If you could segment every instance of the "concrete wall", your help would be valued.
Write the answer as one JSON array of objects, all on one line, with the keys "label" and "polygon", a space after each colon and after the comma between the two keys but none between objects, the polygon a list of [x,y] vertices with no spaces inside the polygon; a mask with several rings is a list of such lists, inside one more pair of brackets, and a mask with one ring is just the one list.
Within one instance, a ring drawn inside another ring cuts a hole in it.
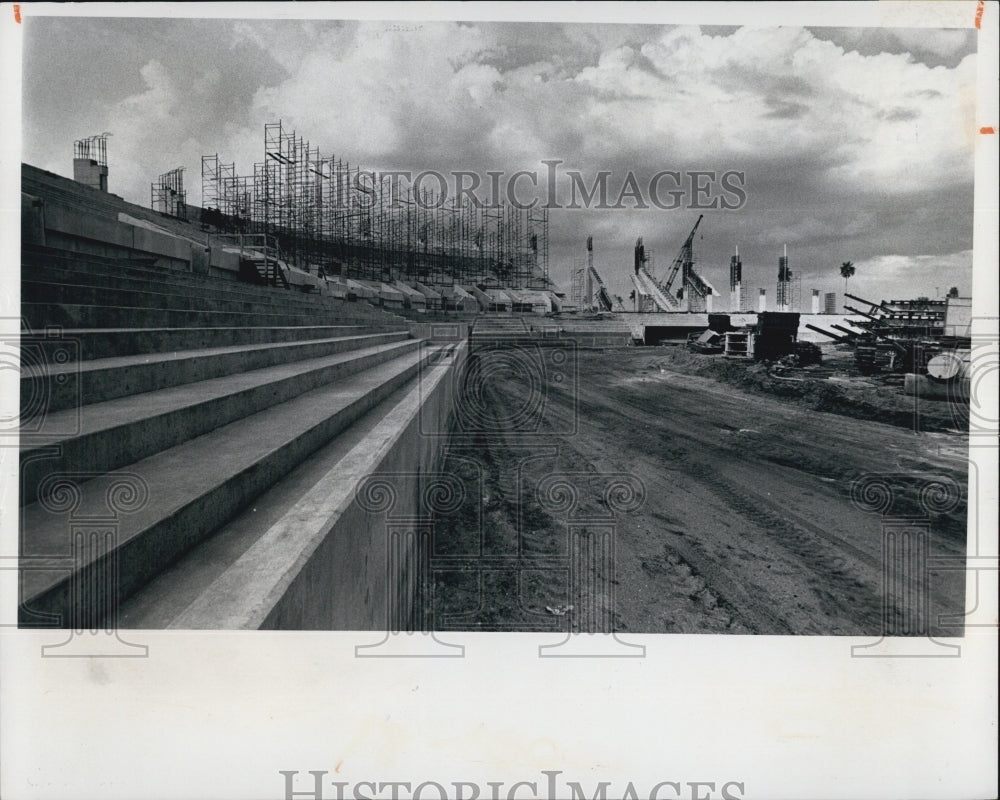
[{"label": "concrete wall", "polygon": [[23,244],[46,245],[44,205],[43,201],[37,196],[21,192],[21,235]]},{"label": "concrete wall", "polygon": [[[387,443],[377,462],[355,476],[355,491],[343,513],[260,627],[278,629],[405,630],[412,621],[418,576],[416,528],[430,525],[433,518],[422,497],[425,484],[421,475],[434,474],[441,463],[455,394],[447,373],[454,373],[458,364],[454,357],[449,365],[439,368],[432,385],[422,379],[422,390],[412,394],[390,415],[389,423],[397,428],[396,435]],[[394,500],[385,511],[365,502],[366,479],[373,486],[390,487]],[[411,520],[406,524],[389,529],[393,519]],[[388,547],[391,534],[397,537],[393,548]]]},{"label": "concrete wall", "polygon": [[[627,322],[635,339],[645,339],[645,326],[686,328],[690,330],[704,329],[708,327],[708,313],[683,313],[679,312],[649,313],[626,313],[617,313],[615,317]],[[847,320],[861,321],[864,317],[848,314],[800,314],[800,321],[798,333],[798,340],[816,342],[831,342],[829,338],[808,329],[805,325],[810,324],[837,334],[832,325],[837,324],[848,328]],[[756,324],[757,313],[730,313],[731,325],[737,328]]]},{"label": "concrete wall", "polygon": [[562,339],[573,341],[579,349],[605,349],[631,346],[631,335],[613,332],[587,331],[579,331],[567,331],[562,335]]},{"label": "concrete wall", "polygon": [[972,319],[972,303],[971,298],[948,298],[945,319],[945,335],[956,336],[970,336]]},{"label": "concrete wall", "polygon": [[[406,593],[403,587],[416,585],[416,539],[403,537],[390,564],[387,519],[431,519],[421,497],[424,486],[420,475],[434,473],[441,463],[455,397],[451,378],[459,369],[467,351],[462,346],[446,363],[423,371],[418,386],[386,417],[383,431],[375,431],[375,440],[383,438],[376,458],[362,465],[350,474],[342,511],[334,520],[310,557],[302,563],[260,626],[267,629],[388,630],[410,618],[415,597]],[[395,501],[384,511],[364,507],[365,479],[387,482],[394,489]],[[404,607],[389,609],[391,597]],[[397,585],[389,586],[390,574]]]},{"label": "concrete wall", "polygon": [[55,200],[43,200],[43,208],[46,245],[71,251],[106,257],[128,258],[133,257],[154,257],[157,265],[167,269],[189,270],[192,266],[192,244],[186,240],[153,230],[113,219],[103,215],[82,213],[78,209]]},{"label": "concrete wall", "polygon": [[457,342],[467,339],[471,323],[464,321],[447,322],[442,320],[432,322],[408,322],[411,338],[424,339],[435,342]]},{"label": "concrete wall", "polygon": [[157,266],[166,269],[212,274],[231,279],[235,277],[239,267],[239,257],[223,253],[221,247],[213,248],[209,255],[200,239],[206,235],[196,227],[164,218],[148,209],[129,203],[114,195],[96,191],[63,177],[22,164],[23,197],[31,197],[31,202],[22,201],[22,225],[25,229],[24,241],[106,258],[153,258]]}]

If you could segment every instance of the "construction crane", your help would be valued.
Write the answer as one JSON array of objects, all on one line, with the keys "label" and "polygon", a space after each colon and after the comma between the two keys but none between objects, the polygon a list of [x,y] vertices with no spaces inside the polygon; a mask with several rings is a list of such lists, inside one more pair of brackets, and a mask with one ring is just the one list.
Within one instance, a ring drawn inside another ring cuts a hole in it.
[{"label": "construction crane", "polygon": [[590,269],[593,279],[597,285],[597,289],[594,298],[599,311],[611,311],[613,306],[613,302],[602,279],[595,269],[591,267]]},{"label": "construction crane", "polygon": [[696,232],[704,215],[699,215],[698,219],[684,243],[677,256],[671,265],[667,278],[660,284],[665,294],[670,295],[673,283],[680,271],[682,275],[681,291],[687,288],[693,275],[693,241]]},{"label": "construction crane", "polygon": [[[711,311],[711,297],[716,294],[714,288],[703,278],[694,271],[693,241],[704,215],[699,215],[698,219],[688,235],[679,253],[670,266],[665,280],[656,280],[646,266],[649,261],[646,255],[641,239],[637,241],[635,255],[635,274],[631,277],[636,290],[636,306],[653,304],[660,311]],[[675,292],[672,288],[679,272],[682,276],[680,289]],[[691,303],[691,299],[705,300],[705,309]]]}]

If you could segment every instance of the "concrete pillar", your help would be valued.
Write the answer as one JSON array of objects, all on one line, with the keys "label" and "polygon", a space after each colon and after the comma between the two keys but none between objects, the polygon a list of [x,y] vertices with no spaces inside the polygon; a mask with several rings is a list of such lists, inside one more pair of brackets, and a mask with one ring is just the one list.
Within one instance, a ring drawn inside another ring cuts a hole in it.
[{"label": "concrete pillar", "polygon": [[108,192],[108,167],[99,163],[95,160],[88,158],[75,158],[73,163],[74,167],[74,180],[104,192]]},{"label": "concrete pillar", "polygon": [[811,313],[815,315],[820,313],[820,294],[819,290],[814,289],[812,292],[812,304]]},{"label": "concrete pillar", "polygon": [[713,313],[713,294],[710,292],[706,297],[706,309],[707,313]]},{"label": "concrete pillar", "polygon": [[759,290],[758,307],[758,312],[762,312],[766,311],[766,291],[763,287]]},{"label": "concrete pillar", "polygon": [[741,284],[736,284],[731,293],[730,304],[730,311],[734,313],[739,313],[742,309],[742,288]]}]

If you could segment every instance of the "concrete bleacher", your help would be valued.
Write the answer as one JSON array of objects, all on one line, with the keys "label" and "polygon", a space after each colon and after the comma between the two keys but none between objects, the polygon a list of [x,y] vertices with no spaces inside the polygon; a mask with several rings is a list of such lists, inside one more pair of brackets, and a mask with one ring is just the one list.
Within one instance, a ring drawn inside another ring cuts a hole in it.
[{"label": "concrete bleacher", "polygon": [[22,248],[22,313],[30,321],[37,319],[45,324],[69,327],[113,327],[134,317],[132,309],[142,309],[144,322],[170,328],[173,322],[209,324],[245,323],[284,325],[309,324],[326,314],[351,323],[380,323],[403,324],[402,318],[366,303],[349,302],[330,296],[298,292],[279,291],[236,281],[224,281],[208,276],[142,265],[131,259],[116,259],[28,244]]},{"label": "concrete bleacher", "polygon": [[[439,292],[416,283],[428,310],[420,311],[404,291],[355,281],[356,292],[304,291],[240,281],[242,252],[198,222],[166,216],[48,172],[22,164],[20,494],[21,625],[83,629],[145,628],[407,629],[418,562],[417,544],[389,545],[385,518],[357,500],[358,489],[371,475],[397,475],[395,514],[415,518],[424,511],[421,481],[439,464],[460,382],[454,380],[470,346],[470,329],[511,341],[552,337],[563,342],[571,325],[529,314],[485,321],[472,297],[456,286]],[[628,341],[618,330],[587,330],[585,325],[571,333],[581,347]]]},{"label": "concrete bleacher", "polygon": [[431,342],[414,338],[405,319],[363,303],[219,279],[149,264],[141,258],[117,259],[28,243],[22,253],[21,487],[21,625],[94,628],[115,622],[121,627],[352,629],[386,629],[389,593],[385,538],[355,503],[355,488],[371,472],[432,469],[438,442],[424,435],[428,420],[444,432],[452,398],[446,376],[464,356],[463,342]]}]

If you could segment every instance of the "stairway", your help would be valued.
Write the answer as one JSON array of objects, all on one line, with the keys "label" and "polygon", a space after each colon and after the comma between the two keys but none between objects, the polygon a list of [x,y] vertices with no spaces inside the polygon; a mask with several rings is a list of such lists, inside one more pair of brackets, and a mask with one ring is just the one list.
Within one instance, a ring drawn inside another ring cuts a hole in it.
[{"label": "stairway", "polygon": [[347,301],[328,296],[274,288],[140,265],[133,261],[80,254],[38,245],[26,245],[22,251],[22,314],[33,328],[56,325],[66,328],[100,328],[133,327],[138,313],[146,327],[182,327],[315,325],[327,317],[343,323],[405,325],[405,319],[365,303]]},{"label": "stairway", "polygon": [[[22,269],[22,337],[20,482],[21,580],[20,624],[27,627],[106,628],[383,627],[379,600],[364,596],[380,583],[376,574],[321,587],[298,576],[367,564],[357,553],[378,552],[363,525],[333,527],[337,516],[328,503],[349,504],[360,479],[377,468],[402,436],[412,436],[419,402],[440,383],[455,360],[456,347],[412,339],[403,320],[369,306],[278,289],[270,289],[37,247],[24,250]],[[247,558],[263,549],[266,569],[247,566]],[[281,521],[290,532],[283,538],[272,530]],[[315,564],[318,552],[337,567]]]}]

